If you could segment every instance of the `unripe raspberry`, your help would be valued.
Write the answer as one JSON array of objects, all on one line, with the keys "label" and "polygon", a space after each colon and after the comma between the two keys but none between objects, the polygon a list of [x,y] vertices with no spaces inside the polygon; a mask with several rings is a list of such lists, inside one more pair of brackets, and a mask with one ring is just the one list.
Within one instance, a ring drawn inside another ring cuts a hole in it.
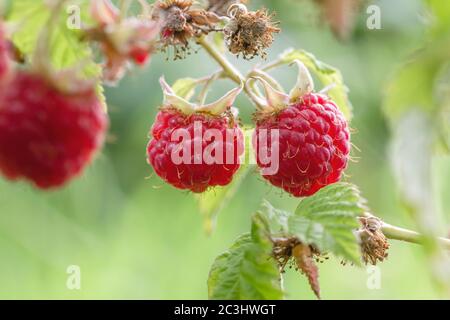
[{"label": "unripe raspberry", "polygon": [[17,71],[12,78],[0,85],[0,173],[10,180],[26,179],[32,182],[39,188],[44,189],[60,187],[79,174],[90,161],[93,155],[102,146],[107,126],[107,118],[93,86],[84,87],[72,92],[65,92],[58,88],[47,78],[36,72]]},{"label": "unripe raspberry", "polygon": [[[151,131],[152,139],[148,145],[147,150],[148,161],[158,175],[166,182],[179,189],[186,189],[196,193],[201,193],[213,186],[224,186],[230,183],[234,175],[240,166],[239,157],[243,151],[243,134],[230,111],[228,112],[234,100],[240,89],[231,91],[223,98],[212,104],[204,106],[195,106],[175,96],[168,85],[162,79],[162,86],[165,91],[166,101],[157,116]],[[215,147],[213,158],[209,158],[205,152]],[[184,157],[183,161],[175,158],[174,154]],[[185,138],[181,139],[174,137],[181,133]],[[207,135],[214,132],[214,137]]]},{"label": "unripe raspberry", "polygon": [[[323,94],[313,93],[312,79],[303,64],[299,62],[300,72],[298,83],[289,96],[272,88],[267,82],[262,79],[268,99],[269,105],[256,115],[256,126],[254,142],[257,151],[265,146],[272,151],[278,149],[278,164],[276,172],[264,175],[264,169],[272,165],[263,159],[260,152],[256,153],[258,165],[263,171],[263,177],[276,186],[297,197],[310,196],[323,187],[340,180],[349,159],[350,147],[350,135],[347,122],[343,114],[332,100]],[[272,142],[271,134],[274,129],[278,133],[277,140]],[[260,132],[266,131],[267,141],[261,141]]]}]

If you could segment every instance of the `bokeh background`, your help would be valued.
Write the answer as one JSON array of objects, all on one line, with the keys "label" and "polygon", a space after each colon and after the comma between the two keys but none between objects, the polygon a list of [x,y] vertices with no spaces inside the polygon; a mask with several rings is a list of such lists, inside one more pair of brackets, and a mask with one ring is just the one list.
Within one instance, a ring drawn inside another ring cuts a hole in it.
[{"label": "bokeh background", "polygon": [[[150,127],[162,98],[157,79],[163,74],[170,83],[181,77],[201,77],[218,69],[217,65],[200,50],[184,60],[172,62],[165,53],[155,56],[149,67],[143,70],[134,69],[117,87],[106,89],[111,121],[109,139],[104,150],[83,175],[64,190],[49,193],[37,191],[24,183],[9,183],[0,178],[0,298],[83,299],[87,298],[138,299],[207,299],[207,275],[214,258],[225,250],[238,235],[249,230],[251,214],[259,208],[263,197],[285,210],[294,210],[299,200],[281,193],[264,182],[255,171],[248,176],[236,196],[228,202],[218,218],[217,228],[212,235],[206,235],[203,228],[203,218],[198,209],[197,201],[191,194],[177,190],[163,183],[146,163],[145,151]],[[253,0],[252,7],[263,5],[277,13],[283,32],[277,36],[268,58],[273,58],[288,47],[301,48],[313,53],[320,59],[340,69],[350,90],[350,98],[354,106],[353,135],[353,155],[356,161],[351,163],[345,179],[359,185],[374,213],[390,223],[405,227],[415,227],[401,205],[389,161],[388,153],[390,133],[381,110],[384,87],[389,76],[421,42],[424,36],[423,3],[418,0],[375,1],[381,8],[381,30],[367,30],[365,4],[355,20],[355,27],[348,40],[339,41],[322,20],[316,7],[307,0]],[[390,258],[380,266],[382,288],[375,290],[367,288],[368,273],[366,269],[341,265],[337,258],[320,265],[320,279],[323,299],[382,299],[439,298],[433,287],[422,250],[419,246],[391,241]],[[289,299],[314,299],[306,279],[291,269],[286,275],[285,286]],[[81,269],[81,290],[69,290],[66,286],[69,265],[78,265]],[[286,67],[273,73],[287,88],[295,82],[295,69]],[[249,123],[253,109],[243,95],[237,102],[243,121]],[[210,99],[221,95],[233,85],[223,80],[215,84]],[[244,70],[259,62],[258,58],[248,62],[231,56],[230,60]]]}]

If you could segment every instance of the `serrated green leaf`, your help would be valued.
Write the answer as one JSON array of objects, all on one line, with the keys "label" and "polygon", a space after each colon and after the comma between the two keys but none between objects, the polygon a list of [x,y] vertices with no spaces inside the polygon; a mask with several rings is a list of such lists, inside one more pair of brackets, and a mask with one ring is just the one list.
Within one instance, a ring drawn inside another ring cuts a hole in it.
[{"label": "serrated green leaf", "polygon": [[176,95],[187,100],[190,100],[194,94],[195,93],[195,89],[199,82],[198,79],[192,78],[183,78],[176,80],[174,84],[173,83],[172,88]]},{"label": "serrated green leaf", "polygon": [[290,212],[278,209],[272,206],[271,203],[264,199],[262,205],[264,209],[264,214],[269,223],[271,234],[282,233],[287,234],[289,231],[288,222],[288,218],[293,214]]},{"label": "serrated green leaf", "polygon": [[299,60],[304,63],[309,70],[321,81],[324,87],[332,85],[333,86],[327,93],[335,102],[348,120],[350,121],[352,117],[352,106],[348,96],[348,88],[345,86],[341,72],[337,69],[319,60],[312,54],[303,50],[296,50],[290,49],[281,54],[280,58],[282,62],[287,64],[292,62],[295,60]]},{"label": "serrated green leaf", "polygon": [[229,249],[228,251],[217,257],[210,271],[208,282],[208,291],[210,299],[240,300],[245,299],[253,300],[266,299],[277,300],[283,298],[283,293],[280,282],[280,274],[277,266],[275,260],[270,257],[272,248],[272,244],[268,236],[267,221],[259,214],[253,215],[252,232],[249,234],[245,234],[239,237]]},{"label": "serrated green leaf", "polygon": [[360,250],[358,241],[353,231],[359,227],[357,217],[362,215],[365,211],[364,200],[361,196],[356,186],[346,183],[336,183],[323,188],[312,196],[303,199],[298,206],[294,214],[288,217],[288,223],[289,233],[295,236],[304,243],[316,245],[322,252],[330,252],[356,264],[360,264]]}]

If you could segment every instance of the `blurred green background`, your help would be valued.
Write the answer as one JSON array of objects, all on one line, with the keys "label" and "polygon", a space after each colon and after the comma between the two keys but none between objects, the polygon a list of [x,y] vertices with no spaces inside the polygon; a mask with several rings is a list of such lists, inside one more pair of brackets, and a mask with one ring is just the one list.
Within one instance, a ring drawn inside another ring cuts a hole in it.
[{"label": "blurred green background", "polygon": [[[226,249],[238,235],[249,230],[251,214],[260,207],[261,199],[266,198],[279,207],[294,211],[298,200],[273,189],[253,172],[245,181],[239,192],[220,214],[216,231],[210,236],[204,234],[202,217],[193,196],[164,184],[146,163],[145,151],[148,132],[162,98],[157,79],[163,74],[170,83],[181,77],[200,77],[216,71],[219,67],[201,51],[181,61],[167,62],[164,54],[156,55],[146,70],[135,69],[116,87],[106,89],[111,121],[110,136],[104,150],[82,176],[64,190],[50,193],[39,192],[24,183],[12,184],[0,179],[0,298],[47,298],[207,299],[206,281],[209,269],[215,257]],[[375,1],[381,8],[382,30],[367,30],[365,4],[357,18],[355,29],[348,42],[337,41],[327,26],[321,23],[316,9],[306,0],[254,1],[251,5],[256,8],[262,4],[275,11],[283,29],[269,52],[269,60],[288,47],[301,48],[314,53],[316,57],[340,69],[349,88],[355,116],[352,125],[355,162],[351,163],[345,179],[359,185],[373,212],[390,223],[406,227],[414,227],[397,199],[395,184],[389,165],[388,151],[390,134],[381,111],[383,88],[389,76],[421,42],[424,33],[422,1],[413,0]],[[390,258],[380,266],[382,288],[375,290],[367,288],[368,273],[366,269],[340,265],[339,260],[333,259],[319,266],[323,299],[382,299],[438,298],[431,282],[422,250],[419,246],[391,241]],[[285,286],[289,299],[315,299],[306,279],[291,269],[286,275]],[[81,290],[69,290],[66,286],[69,265],[78,265],[81,269]],[[273,73],[287,88],[295,82],[295,70],[287,67]],[[242,95],[237,103],[244,121],[248,123],[252,112],[252,105]],[[221,96],[233,84],[223,81],[216,84],[210,98]],[[243,70],[247,70],[260,59],[249,62],[230,57]]]}]

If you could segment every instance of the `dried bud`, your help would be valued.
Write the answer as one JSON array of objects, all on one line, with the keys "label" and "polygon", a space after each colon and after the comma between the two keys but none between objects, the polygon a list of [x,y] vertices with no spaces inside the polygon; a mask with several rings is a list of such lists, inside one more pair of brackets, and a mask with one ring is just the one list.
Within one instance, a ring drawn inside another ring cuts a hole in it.
[{"label": "dried bud", "polygon": [[376,265],[378,261],[381,262],[385,260],[388,256],[388,252],[389,246],[387,239],[381,230],[382,223],[381,220],[373,216],[369,216],[360,218],[361,228],[357,232],[361,242],[362,257],[364,264],[369,264]]},{"label": "dried bud", "polygon": [[224,29],[225,40],[231,53],[239,55],[242,54],[245,59],[250,59],[258,55],[264,58],[266,55],[265,51],[273,42],[273,33],[277,33],[281,31],[278,27],[278,22],[272,22],[273,14],[269,14],[266,9],[262,9],[255,12],[248,12],[244,5],[232,5],[229,9],[229,15],[231,19]]},{"label": "dried bud", "polygon": [[163,51],[170,46],[174,47],[175,51],[175,59],[184,58],[189,52],[189,40],[194,37],[202,34],[206,34],[213,30],[215,25],[220,21],[219,17],[213,13],[204,10],[192,8],[193,0],[160,0],[155,5],[152,15],[153,20],[159,21],[161,28],[161,42]]}]

